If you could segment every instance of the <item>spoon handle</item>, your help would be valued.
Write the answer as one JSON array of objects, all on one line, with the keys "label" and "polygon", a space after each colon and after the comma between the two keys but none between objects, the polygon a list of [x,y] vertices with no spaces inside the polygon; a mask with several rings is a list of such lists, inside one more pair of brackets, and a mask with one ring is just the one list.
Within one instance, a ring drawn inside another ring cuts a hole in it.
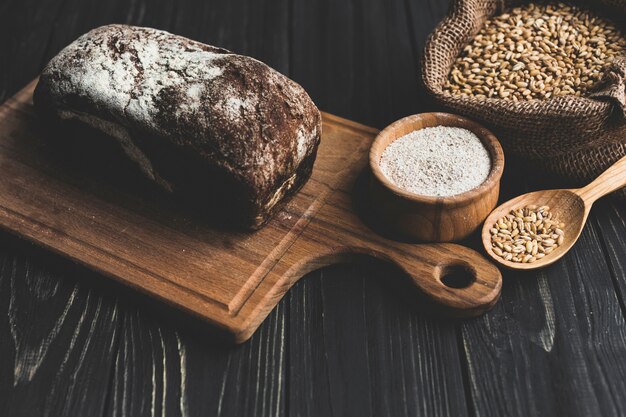
[{"label": "spoon handle", "polygon": [[590,204],[594,202],[599,198],[620,188],[626,186],[626,156],[624,156],[600,175],[592,182],[586,186],[576,191],[576,192],[585,202]]}]

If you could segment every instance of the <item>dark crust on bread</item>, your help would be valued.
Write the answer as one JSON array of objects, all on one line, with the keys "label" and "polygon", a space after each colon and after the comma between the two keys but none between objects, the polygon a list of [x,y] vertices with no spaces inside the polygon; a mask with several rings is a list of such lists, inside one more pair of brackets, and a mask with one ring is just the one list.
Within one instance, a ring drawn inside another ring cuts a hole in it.
[{"label": "dark crust on bread", "polygon": [[120,143],[129,157],[135,161],[146,175],[166,189],[212,200],[221,199],[242,225],[256,228],[264,224],[284,201],[305,183],[310,175],[321,133],[321,116],[306,92],[296,83],[257,60],[154,29],[117,25],[109,25],[92,30],[61,51],[44,69],[35,92],[35,104],[46,117],[77,120],[105,132]]}]

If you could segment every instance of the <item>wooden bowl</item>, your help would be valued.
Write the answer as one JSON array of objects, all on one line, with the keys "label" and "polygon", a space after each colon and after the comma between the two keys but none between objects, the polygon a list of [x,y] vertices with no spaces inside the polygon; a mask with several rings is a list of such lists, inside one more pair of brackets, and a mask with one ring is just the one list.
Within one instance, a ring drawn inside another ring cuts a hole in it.
[{"label": "wooden bowl", "polygon": [[[441,242],[455,241],[465,238],[479,227],[496,205],[499,194],[500,181],[504,167],[504,156],[500,143],[490,131],[475,122],[455,115],[444,113],[424,113],[406,117],[395,122],[380,132],[371,147],[369,162],[372,173],[370,183],[370,203],[381,224],[394,234],[424,241]],[[436,197],[420,195],[403,190],[391,182],[381,171],[379,164],[384,149],[395,140],[415,130],[438,126],[446,126],[463,128],[469,130],[478,136],[490,154],[491,160],[491,170],[486,180],[476,188],[457,195],[445,197]]]}]

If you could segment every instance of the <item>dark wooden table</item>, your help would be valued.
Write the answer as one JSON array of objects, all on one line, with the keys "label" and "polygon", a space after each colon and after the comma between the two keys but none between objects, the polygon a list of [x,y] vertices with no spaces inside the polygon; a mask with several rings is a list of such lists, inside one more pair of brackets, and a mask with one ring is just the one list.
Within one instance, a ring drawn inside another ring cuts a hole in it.
[{"label": "dark wooden table", "polygon": [[[428,316],[387,289],[395,273],[383,265],[372,267],[337,266],[316,272],[297,283],[248,343],[235,347],[217,347],[201,333],[169,321],[125,291],[99,284],[103,279],[92,272],[0,232],[0,416],[246,416],[535,416],[626,416],[626,203],[606,200],[595,207],[578,245],[560,263],[539,272],[521,273],[504,272],[503,297],[494,310],[480,318],[464,321],[443,320]],[[261,59],[303,85],[321,109],[379,128],[405,115],[435,108],[418,89],[418,60],[426,37],[447,9],[445,0],[217,0],[177,2],[173,0],[3,0],[0,4],[0,99],[5,100],[34,77],[52,55],[79,35],[98,25],[115,22],[157,27]],[[546,185],[540,181],[517,180],[514,164],[509,164],[503,189],[504,198]],[[476,248],[476,237],[466,242]]]}]

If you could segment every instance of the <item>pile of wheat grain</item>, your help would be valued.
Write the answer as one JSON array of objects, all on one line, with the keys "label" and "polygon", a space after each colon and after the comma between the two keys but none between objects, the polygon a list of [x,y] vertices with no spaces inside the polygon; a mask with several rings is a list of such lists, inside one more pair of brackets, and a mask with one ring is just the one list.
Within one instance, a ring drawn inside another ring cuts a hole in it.
[{"label": "pile of wheat grain", "polygon": [[466,46],[454,65],[444,88],[449,94],[486,98],[499,98],[515,100],[543,99],[554,96],[573,95],[585,95],[601,77],[604,68],[615,56],[626,55],[626,39],[616,26],[588,11],[562,3],[542,5],[532,3],[523,7],[514,8],[507,13],[493,18],[486,23],[470,44]]}]

